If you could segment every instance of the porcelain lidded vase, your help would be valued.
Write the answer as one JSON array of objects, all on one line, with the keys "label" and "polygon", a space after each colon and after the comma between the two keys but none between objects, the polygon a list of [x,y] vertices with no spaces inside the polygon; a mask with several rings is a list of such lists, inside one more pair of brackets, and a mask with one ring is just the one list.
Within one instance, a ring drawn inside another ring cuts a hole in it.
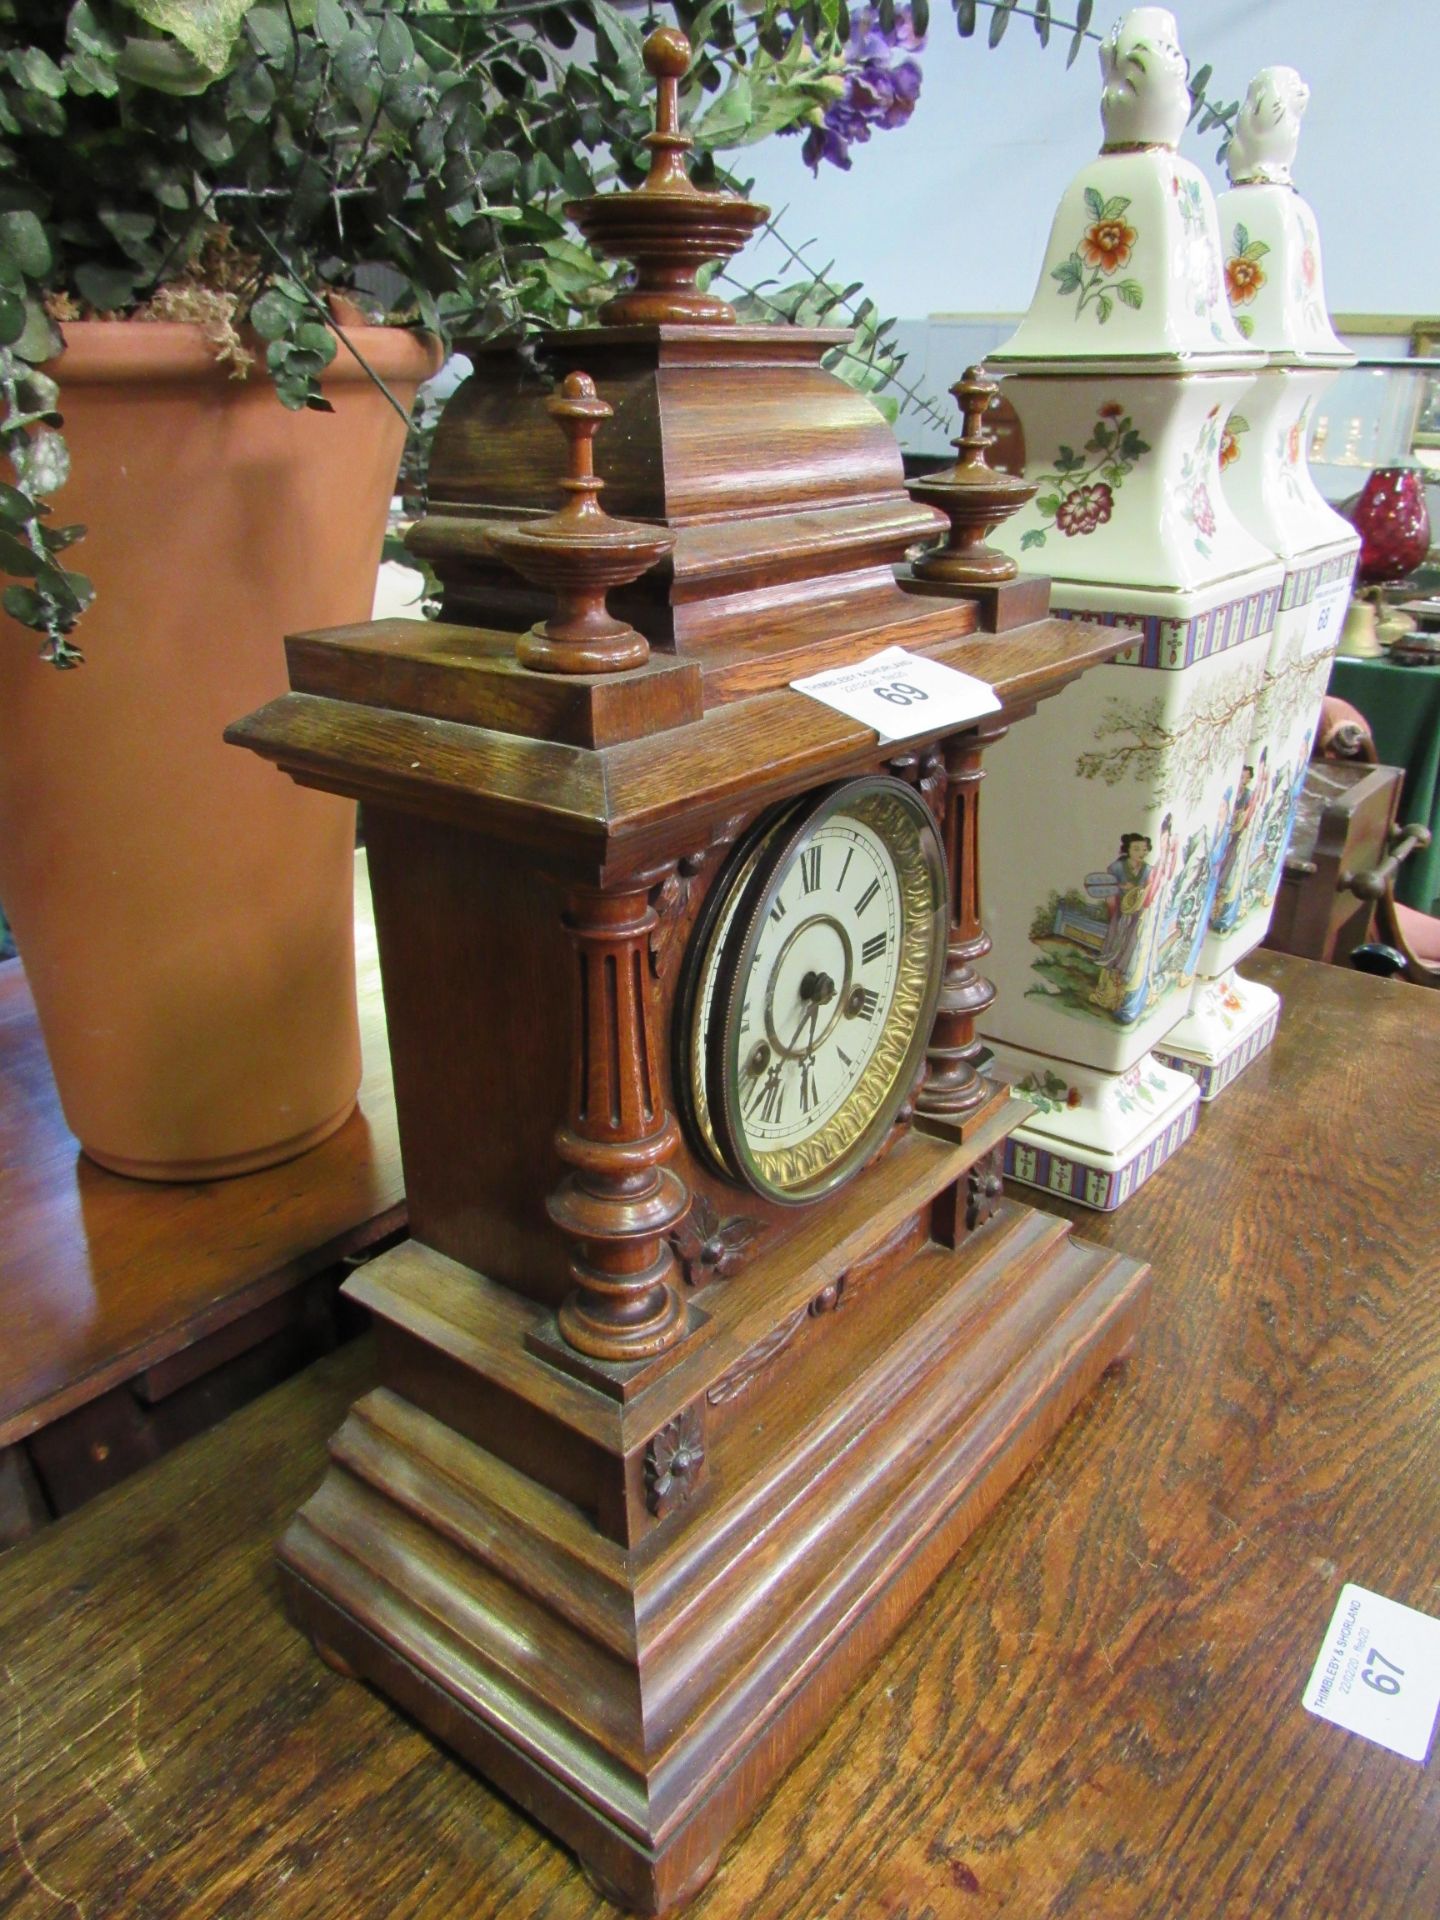
[{"label": "porcelain lidded vase", "polygon": [[1266,353],[1266,366],[1225,425],[1220,452],[1223,490],[1239,518],[1283,560],[1286,572],[1248,751],[1188,1013],[1158,1050],[1160,1059],[1192,1074],[1206,1099],[1215,1097],[1273,1038],[1280,1007],[1273,990],[1237,977],[1234,965],[1262,941],[1268,929],[1325,687],[1342,628],[1360,543],[1356,530],[1323,500],[1308,470],[1308,451],[1317,399],[1354,356],[1334,333],[1326,308],[1315,215],[1293,187],[1291,169],[1310,89],[1292,67],[1264,68],[1251,82],[1226,159],[1232,188],[1218,199],[1227,295],[1241,334]]},{"label": "porcelain lidded vase", "polygon": [[1033,500],[1009,521],[994,543],[1053,576],[1052,606],[1059,615],[1134,626],[1134,644],[1042,707],[1023,733],[990,749],[984,855],[992,967],[1001,989],[984,1030],[999,1072],[1036,1107],[1007,1150],[1007,1172],[1095,1207],[1117,1206],[1182,1143],[1194,1126],[1199,1091],[1189,1076],[1158,1063],[1152,1049],[1187,1010],[1278,607],[1284,568],[1235,513],[1220,482],[1224,425],[1266,361],[1240,334],[1225,297],[1217,210],[1203,175],[1175,151],[1190,110],[1185,61],[1169,11],[1145,6],[1123,16],[1101,45],[1103,146],[1062,195],[1032,303],[1013,338],[988,358],[1022,422]]}]

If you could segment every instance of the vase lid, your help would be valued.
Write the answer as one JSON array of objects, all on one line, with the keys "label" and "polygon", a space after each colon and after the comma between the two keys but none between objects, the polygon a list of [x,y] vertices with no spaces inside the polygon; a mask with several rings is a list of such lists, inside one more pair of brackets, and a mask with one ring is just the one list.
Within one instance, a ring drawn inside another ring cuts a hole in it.
[{"label": "vase lid", "polygon": [[1186,61],[1169,10],[1147,6],[1133,9],[1114,24],[1101,46],[1103,143],[1099,155],[1080,170],[1060,199],[1034,298],[1014,337],[987,358],[996,367],[1062,373],[1077,368],[1166,373],[1256,367],[1264,363],[1239,333],[1225,297],[1215,200],[1201,172],[1175,151],[1191,110]]},{"label": "vase lid", "polygon": [[1231,187],[1218,198],[1227,296],[1241,335],[1269,355],[1272,364],[1350,365],[1356,358],[1334,332],[1326,307],[1320,246],[1313,210],[1294,188],[1291,170],[1310,89],[1293,67],[1277,66],[1262,69],[1251,81],[1226,158]]}]

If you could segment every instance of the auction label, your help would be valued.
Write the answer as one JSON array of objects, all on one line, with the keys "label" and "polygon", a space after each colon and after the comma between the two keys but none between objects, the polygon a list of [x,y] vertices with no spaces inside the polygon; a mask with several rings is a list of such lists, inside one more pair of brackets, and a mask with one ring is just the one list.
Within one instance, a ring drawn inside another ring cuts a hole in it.
[{"label": "auction label", "polygon": [[1340,1596],[1302,1700],[1305,1709],[1410,1759],[1426,1761],[1440,1700],[1440,1620],[1347,1582]]},{"label": "auction label", "polygon": [[863,662],[791,681],[791,687],[876,730],[881,744],[921,734],[953,731],[1002,707],[989,683],[895,645]]}]

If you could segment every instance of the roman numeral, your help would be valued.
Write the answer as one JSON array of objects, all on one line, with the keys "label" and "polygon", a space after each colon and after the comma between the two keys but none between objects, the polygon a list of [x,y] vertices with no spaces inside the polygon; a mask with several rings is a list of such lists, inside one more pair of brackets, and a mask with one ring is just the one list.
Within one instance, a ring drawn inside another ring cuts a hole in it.
[{"label": "roman numeral", "polygon": [[862,964],[871,962],[879,958],[884,952],[887,944],[888,934],[883,932],[865,940],[862,947]]},{"label": "roman numeral", "polygon": [[821,868],[823,847],[817,844],[804,852],[801,857],[801,873],[803,889],[807,894],[812,893],[819,889],[821,882]]},{"label": "roman numeral", "polygon": [[862,987],[856,990],[856,1013],[866,1018],[872,1018],[878,1007],[878,993],[870,988]]},{"label": "roman numeral", "polygon": [[782,1079],[783,1063],[776,1063],[770,1070],[751,1103],[750,1112],[754,1113],[758,1107],[761,1121],[768,1124],[778,1123],[782,1114],[784,1098],[784,1089]]},{"label": "roman numeral", "polygon": [[858,916],[863,914],[879,892],[879,881],[873,879],[857,902],[855,910]]},{"label": "roman numeral", "polygon": [[782,899],[777,897],[772,906],[769,918],[777,924],[782,921],[786,914],[787,910]]}]

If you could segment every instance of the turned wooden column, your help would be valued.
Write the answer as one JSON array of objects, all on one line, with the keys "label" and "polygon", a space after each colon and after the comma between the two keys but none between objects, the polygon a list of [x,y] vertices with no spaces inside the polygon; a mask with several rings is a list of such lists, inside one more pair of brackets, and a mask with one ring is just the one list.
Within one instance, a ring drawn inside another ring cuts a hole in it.
[{"label": "turned wooden column", "polygon": [[647,1359],[674,1344],[686,1330],[686,1315],[677,1287],[678,1265],[666,1236],[687,1214],[692,1200],[684,1182],[666,1165],[680,1142],[674,1118],[665,1110],[659,1071],[659,1040],[649,959],[650,936],[657,923],[647,884],[625,892],[574,891],[567,896],[565,921],[576,953],[575,1029],[570,1120],[556,1135],[557,1152],[571,1170],[547,1203],[551,1218],[574,1244],[570,1270],[576,1286],[559,1311],[559,1327],[568,1346],[593,1359],[615,1363]]},{"label": "turned wooden column", "polygon": [[1006,724],[990,724],[951,738],[945,745],[946,788],[943,828],[951,884],[952,922],[943,984],[927,1054],[927,1074],[916,1104],[918,1113],[937,1119],[961,1120],[994,1097],[996,1089],[978,1071],[977,1060],[983,1046],[976,1034],[976,1023],[995,998],[995,986],[976,970],[975,964],[989,952],[992,944],[981,923],[980,838],[979,817],[982,749],[1008,732]]}]

